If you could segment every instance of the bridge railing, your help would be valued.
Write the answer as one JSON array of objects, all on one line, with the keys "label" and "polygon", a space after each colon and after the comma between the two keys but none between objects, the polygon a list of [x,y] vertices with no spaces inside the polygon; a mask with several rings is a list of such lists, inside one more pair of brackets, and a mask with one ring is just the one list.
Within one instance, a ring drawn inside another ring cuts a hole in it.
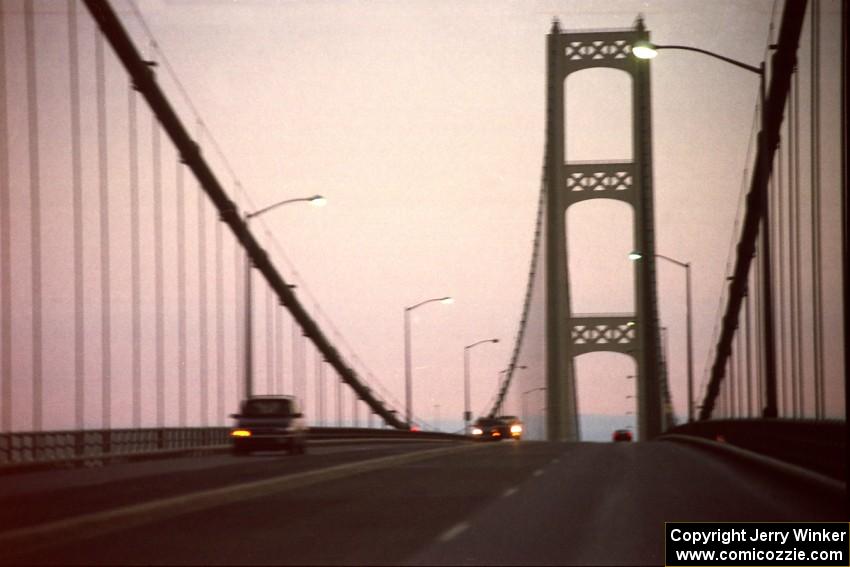
[{"label": "bridge railing", "polygon": [[[177,456],[183,454],[196,454],[227,450],[230,446],[230,427],[198,427],[188,428],[104,429],[0,433],[0,473],[63,466],[94,466],[116,461],[139,460]],[[468,439],[461,435],[429,431],[414,431],[393,428],[383,429],[352,427],[310,427],[308,435],[309,441],[358,440],[461,441]]]},{"label": "bridge railing", "polygon": [[839,481],[846,481],[846,423],[842,420],[767,419],[758,418],[754,419],[715,419],[686,423],[668,431],[666,435],[687,435],[737,447],[812,471]]}]

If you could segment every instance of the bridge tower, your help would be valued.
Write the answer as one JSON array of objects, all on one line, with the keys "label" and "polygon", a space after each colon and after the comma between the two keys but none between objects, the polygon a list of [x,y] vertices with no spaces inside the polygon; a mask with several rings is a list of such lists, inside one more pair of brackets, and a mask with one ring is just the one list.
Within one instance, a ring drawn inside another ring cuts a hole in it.
[{"label": "bridge tower", "polygon": [[[640,17],[632,30],[564,33],[556,19],[547,38],[547,132],[545,174],[546,201],[545,234],[546,343],[547,435],[548,440],[579,440],[579,432],[574,360],[577,355],[595,351],[619,352],[635,357],[637,370],[638,431],[641,439],[651,439],[663,430],[662,386],[666,381],[659,345],[656,290],[652,178],[652,154],[649,63],[631,56],[630,48],[637,41],[650,39]],[[569,206],[590,198],[618,199],[632,206],[634,213],[634,249],[642,253],[642,259],[634,262],[635,314],[622,316],[573,314],[571,309],[566,238],[566,211]],[[632,158],[631,162],[570,163],[565,160],[565,81],[569,74],[598,66],[627,72],[632,78]]]}]

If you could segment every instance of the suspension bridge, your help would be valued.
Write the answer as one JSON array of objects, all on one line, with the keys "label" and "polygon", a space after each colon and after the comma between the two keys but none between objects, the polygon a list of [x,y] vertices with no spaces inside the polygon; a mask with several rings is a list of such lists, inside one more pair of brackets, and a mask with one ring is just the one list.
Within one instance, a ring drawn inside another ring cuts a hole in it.
[{"label": "suspension bridge", "polygon": [[[546,36],[544,154],[525,289],[514,290],[521,299],[516,328],[506,365],[481,415],[519,415],[525,438],[517,445],[473,443],[465,429],[444,434],[411,399],[408,307],[405,312],[407,396],[369,368],[303,282],[281,245],[258,216],[275,207],[316,197],[255,204],[196,104],[135,2],[14,0],[0,4],[0,503],[0,562],[393,564],[656,563],[663,561],[663,521],[821,521],[846,519],[846,16],[846,6],[822,0],[775,2],[760,65],[690,46],[654,44],[649,15],[625,29],[566,30],[556,18]],[[658,218],[653,147],[652,64],[637,49],[697,51],[756,74],[753,125],[726,270],[710,277],[723,281],[709,356],[699,376],[692,346],[691,261],[667,256],[657,241],[666,221]],[[576,298],[577,252],[567,243],[574,212],[594,199],[618,201],[632,214],[628,313],[615,301],[604,311],[585,313]],[[627,75],[632,119],[621,135],[630,155],[611,161],[573,159],[569,126],[580,119],[567,99],[571,77],[602,68]],[[579,358],[595,352],[616,353],[633,365],[637,444],[582,444]],[[310,428],[309,455],[297,458],[229,455],[230,416],[247,395],[291,394],[300,401]],[[662,264],[684,268],[687,287],[687,352],[668,352],[657,275]],[[686,366],[673,368],[670,360],[686,356]]]}]

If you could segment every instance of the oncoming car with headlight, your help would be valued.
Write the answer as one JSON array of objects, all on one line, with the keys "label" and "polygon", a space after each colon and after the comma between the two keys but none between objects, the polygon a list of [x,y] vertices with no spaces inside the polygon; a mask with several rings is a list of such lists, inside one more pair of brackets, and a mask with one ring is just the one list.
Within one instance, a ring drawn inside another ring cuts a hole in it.
[{"label": "oncoming car with headlight", "polygon": [[233,444],[233,454],[239,456],[248,454],[253,451],[274,450],[286,450],[292,454],[306,453],[307,429],[302,413],[298,410],[295,398],[288,396],[254,396],[242,401],[240,413],[231,415],[237,423],[230,433]]},{"label": "oncoming car with headlight", "polygon": [[470,432],[473,438],[481,440],[487,440],[498,441],[504,439],[513,439],[518,440],[521,438],[523,429],[520,420],[514,416],[500,416],[496,417],[483,417],[478,419],[472,427]]}]

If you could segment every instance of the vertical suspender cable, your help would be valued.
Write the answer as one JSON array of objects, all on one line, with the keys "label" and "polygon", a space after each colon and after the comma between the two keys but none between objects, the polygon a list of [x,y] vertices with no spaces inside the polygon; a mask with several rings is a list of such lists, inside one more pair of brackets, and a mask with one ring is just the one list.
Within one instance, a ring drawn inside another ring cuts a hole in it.
[{"label": "vertical suspender cable", "polygon": [[275,369],[274,373],[275,381],[274,392],[280,394],[284,393],[282,385],[283,361],[284,361],[283,352],[284,348],[283,327],[283,307],[277,304],[274,311],[275,327],[275,337],[274,341],[276,349]]},{"label": "vertical suspender cable", "polygon": [[342,379],[338,376],[337,385],[337,426],[343,426],[343,402]]},{"label": "vertical suspender cable", "polygon": [[155,383],[156,421],[157,427],[163,427],[165,418],[165,359],[164,336],[164,254],[163,231],[162,176],[161,143],[161,133],[159,124],[153,116],[152,121],[152,152],[154,248],[154,279],[155,327]]},{"label": "vertical suspender cable", "polygon": [[110,241],[109,196],[107,152],[108,144],[106,122],[104,40],[102,33],[97,29],[95,41],[95,58],[98,144],[100,229],[101,291],[101,333],[102,427],[108,430],[111,426],[111,383],[112,373],[111,350],[111,326]]},{"label": "vertical suspender cable", "polygon": [[[739,417],[747,417],[746,405],[747,399],[746,382],[747,378],[746,369],[745,325],[743,321],[738,328],[737,335],[738,363],[737,373],[738,379],[737,389],[738,393]],[[748,300],[748,291],[743,298],[742,308],[745,308]]]},{"label": "vertical suspender cable", "polygon": [[778,307],[778,314],[780,334],[779,363],[778,367],[781,371],[781,377],[785,392],[784,399],[786,416],[793,416],[796,398],[793,375],[788,368],[788,356],[790,349],[788,345],[786,313],[786,263],[785,258],[786,254],[785,231],[785,202],[786,196],[783,172],[784,162],[782,155],[782,146],[777,153],[777,164],[775,171],[776,198],[778,213],[777,223],[778,249],[778,296],[779,300]]},{"label": "vertical suspender cable", "polygon": [[811,224],[812,291],[813,295],[812,310],[813,334],[812,332],[815,390],[815,417],[822,420],[825,416],[825,397],[823,359],[823,324],[821,238],[820,136],[820,0],[812,0],[811,23],[811,122],[810,130],[811,156]]},{"label": "vertical suspender cable", "polygon": [[740,379],[741,371],[741,332],[740,315],[739,322],[735,332],[735,336],[733,340],[731,350],[733,363],[731,379],[732,377],[734,393],[733,395],[735,407],[734,412],[736,417],[740,417],[741,413],[741,383]]},{"label": "vertical suspender cable", "polygon": [[216,424],[223,424],[226,416],[225,411],[225,348],[224,325],[224,291],[223,274],[224,270],[223,251],[223,225],[218,221],[215,225],[215,262],[216,284],[215,290],[216,320],[216,379],[217,407]]},{"label": "vertical suspender cable", "polygon": [[265,372],[267,393],[273,393],[274,385],[274,376],[273,374],[276,343],[274,339],[274,304],[271,287],[266,286],[265,298],[266,304],[265,314],[266,330],[266,365]]},{"label": "vertical suspender cable", "polygon": [[298,325],[296,320],[292,318],[290,326],[291,339],[290,360],[290,368],[292,375],[291,395],[298,396],[299,368],[299,357],[298,353],[299,333]]},{"label": "vertical suspender cable", "polygon": [[325,426],[325,368],[323,359],[320,355],[316,357],[316,369],[317,377],[316,381],[317,387],[317,413],[318,421],[317,425]]},{"label": "vertical suspender cable", "polygon": [[[5,26],[4,9],[0,6],[0,342],[0,417],[0,432],[11,432],[12,414],[12,369],[11,358],[12,354],[11,333],[11,258],[10,201],[9,138],[8,126],[5,52]],[[77,408],[82,404],[78,393],[77,400]],[[81,422],[80,414],[78,409],[78,422]],[[75,329],[79,330],[79,323]]]},{"label": "vertical suspender cable", "polygon": [[[797,201],[795,197],[795,163],[793,157],[793,152],[794,134],[791,121],[787,121],[786,125],[788,133],[788,143],[784,145],[787,153],[787,166],[788,174],[787,181],[789,205],[788,216],[788,243],[789,265],[788,281],[789,297],[789,342],[790,375],[793,382],[794,402],[794,417],[800,417],[800,382],[797,373],[797,358],[799,354],[797,337],[796,304],[798,299],[795,284],[796,265],[799,259],[795,253],[795,223],[797,219]],[[789,92],[788,112],[793,111],[793,101],[796,94],[792,86]]]},{"label": "vertical suspender cable", "polygon": [[774,232],[777,236],[776,273],[777,290],[776,297],[776,302],[778,325],[778,352],[776,369],[778,373],[777,381],[782,390],[782,411],[785,417],[790,416],[792,399],[791,393],[792,386],[787,368],[787,356],[785,306],[785,241],[783,229],[784,221],[784,195],[782,179],[782,155],[781,149],[776,155],[777,164],[774,169],[775,175],[771,177],[770,184],[775,199],[776,217],[776,225]]},{"label": "vertical suspender cable", "polygon": [[187,422],[187,346],[186,265],[185,209],[184,174],[182,163],[178,163],[176,173],[176,201],[177,263],[176,267],[177,275],[178,321],[178,423],[180,427],[185,427]]},{"label": "vertical suspender cable", "polygon": [[129,84],[128,91],[129,174],[130,208],[130,228],[131,238],[130,255],[131,289],[131,317],[132,339],[131,370],[132,398],[132,423],[134,428],[141,427],[141,283],[139,200],[139,181],[137,116],[135,94],[133,87]]},{"label": "vertical suspender cable", "polygon": [[[731,355],[726,364],[726,371],[728,378],[725,382],[727,387],[728,396],[727,415],[729,418],[734,417],[735,413],[734,410],[735,406],[733,377],[732,375],[734,364]],[[731,343],[729,348],[732,348]]]},{"label": "vertical suspender cable", "polygon": [[34,431],[42,430],[43,393],[42,374],[42,302],[41,291],[42,287],[41,212],[38,113],[35,36],[33,8],[32,0],[26,0],[25,5],[26,78],[28,109],[30,194],[31,217],[31,287],[32,347],[32,421]]},{"label": "vertical suspender cable", "polygon": [[[847,87],[847,60],[850,44],[848,40],[847,31],[850,24],[850,16],[847,9],[842,9],[842,17],[840,55],[840,132],[840,185],[839,195],[841,226],[841,239],[840,256],[842,260],[842,281],[845,288],[850,280],[850,262],[847,257],[850,253],[850,232],[848,232],[848,203],[847,164],[846,159],[848,146],[847,133],[847,100],[848,96]],[[850,406],[850,371],[850,349],[844,348],[844,382],[845,404],[844,418],[846,422],[847,413]],[[843,303],[844,337],[845,342],[850,336],[850,303],[846,299]]]},{"label": "vertical suspender cable", "polygon": [[[74,314],[75,322],[74,341],[75,355],[75,426],[78,431],[85,427],[85,295],[84,271],[82,185],[81,131],[78,38],[76,0],[68,0],[68,31],[69,45],[71,150],[73,205],[74,279]],[[4,114],[4,108],[0,107],[0,115]],[[0,35],[0,45],[2,45],[2,35]]]},{"label": "vertical suspender cable", "polygon": [[730,395],[730,417],[734,418],[738,417],[737,382],[737,374],[736,370],[738,365],[737,354],[736,341],[733,341],[730,345],[730,354],[728,358],[728,370],[729,374],[728,383]]},{"label": "vertical suspender cable", "polygon": [[[785,186],[787,203],[787,223],[782,229],[787,230],[787,274],[786,285],[787,283],[788,299],[787,304],[782,306],[787,309],[787,336],[788,342],[786,346],[788,357],[788,365],[787,370],[791,384],[792,402],[792,414],[794,418],[800,417],[800,387],[799,377],[796,372],[797,364],[796,315],[796,289],[794,285],[797,259],[795,255],[794,238],[794,225],[796,217],[796,204],[794,186],[794,166],[791,148],[793,135],[788,123],[788,143],[781,147],[779,153],[783,158],[783,174],[787,174]],[[793,96],[793,92],[789,92],[789,101]]]},{"label": "vertical suspender cable", "polygon": [[[752,308],[749,291],[744,299],[745,321],[745,331],[744,335],[745,347],[745,360],[746,370],[745,374],[746,382],[746,408],[745,417],[753,417],[753,381],[752,356],[752,335],[751,306]],[[753,272],[751,270],[751,278]]]},{"label": "vertical suspender cable", "polygon": [[289,363],[291,371],[291,356],[287,360],[287,334],[286,336],[287,330],[287,312],[284,308],[280,308],[281,314],[280,332],[278,341],[280,345],[280,355],[279,353],[280,363],[279,391],[284,394],[288,392],[286,380],[287,372],[287,363]]},{"label": "vertical suspender cable", "polygon": [[755,394],[755,402],[758,415],[762,415],[764,408],[764,400],[763,359],[761,349],[758,348],[762,343],[763,338],[762,333],[762,296],[761,281],[762,271],[759,264],[764,261],[764,256],[761,251],[764,244],[763,237],[757,241],[756,252],[757,265],[754,274],[754,283],[755,343],[755,363],[756,367],[755,372],[756,383]]},{"label": "vertical suspender cable", "polygon": [[[243,318],[245,311],[244,299],[245,295],[244,288],[245,253],[237,239],[233,237],[234,285],[234,298],[233,303],[234,307],[235,341],[234,377],[245,377],[244,363],[245,359],[245,348],[244,333],[245,323]],[[237,403],[246,396],[244,380],[237,378],[236,390]],[[241,184],[235,182],[237,192],[241,192]]]},{"label": "vertical suspender cable", "polygon": [[[197,188],[198,249],[198,271],[199,345],[199,363],[198,367],[200,394],[200,424],[204,427],[208,425],[209,403],[208,350],[208,312],[207,289],[207,254],[206,231],[206,196],[199,184]],[[202,125],[199,123],[198,143],[201,144]]]},{"label": "vertical suspender cable", "polygon": [[306,406],[307,399],[305,368],[305,339],[302,330],[297,321],[293,318],[292,323],[292,348],[293,394],[298,397],[301,403],[302,407]]},{"label": "vertical suspender cable", "polygon": [[789,187],[794,200],[794,215],[791,240],[794,244],[794,280],[790,288],[794,291],[794,345],[793,350],[796,360],[794,372],[798,382],[797,388],[800,394],[800,417],[806,417],[806,388],[804,372],[803,339],[803,284],[802,280],[803,266],[803,256],[801,252],[801,235],[800,225],[802,221],[802,210],[800,204],[800,139],[799,135],[800,119],[800,101],[799,74],[795,68],[792,77],[789,103],[791,114],[788,124],[789,131],[788,158],[789,167],[793,165],[789,173]]}]

